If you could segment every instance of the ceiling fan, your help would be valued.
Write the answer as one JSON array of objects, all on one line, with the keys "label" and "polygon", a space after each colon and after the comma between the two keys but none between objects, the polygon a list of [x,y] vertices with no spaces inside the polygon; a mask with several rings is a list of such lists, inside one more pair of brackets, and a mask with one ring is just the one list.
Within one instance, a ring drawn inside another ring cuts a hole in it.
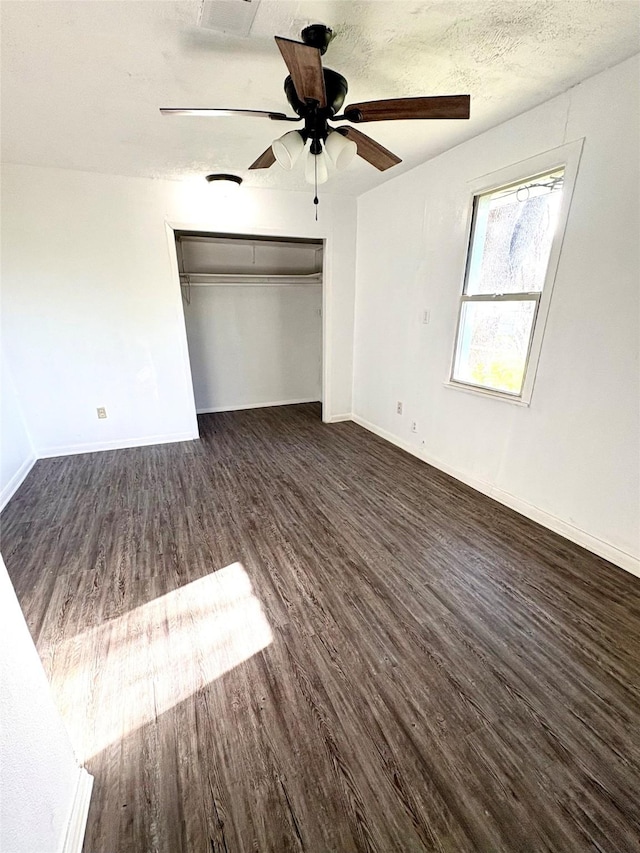
[{"label": "ceiling fan", "polygon": [[400,163],[401,159],[370,137],[350,126],[331,127],[330,122],[348,121],[352,124],[385,120],[426,119],[468,119],[470,112],[470,95],[464,95],[386,99],[350,104],[339,114],[349,88],[345,77],[335,71],[323,67],[321,58],[333,37],[333,30],[321,24],[314,24],[302,30],[300,42],[276,36],[275,40],[289,71],[284,83],[286,97],[296,116],[289,116],[280,112],[238,109],[160,108],[164,115],[232,116],[239,115],[267,118],[274,121],[293,122],[305,121],[303,129],[290,131],[274,141],[250,166],[251,170],[268,168],[277,162],[286,169],[292,169],[304,149],[308,147],[305,176],[309,183],[321,184],[328,179],[327,156],[338,170],[345,168],[357,153],[381,172]]}]

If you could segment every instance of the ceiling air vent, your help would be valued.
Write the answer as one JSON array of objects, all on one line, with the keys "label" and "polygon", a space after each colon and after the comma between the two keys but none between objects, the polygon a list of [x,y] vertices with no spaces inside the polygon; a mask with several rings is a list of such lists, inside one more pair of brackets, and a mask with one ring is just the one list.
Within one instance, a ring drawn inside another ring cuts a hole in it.
[{"label": "ceiling air vent", "polygon": [[250,32],[260,0],[202,0],[198,21],[198,26],[227,34],[246,38]]}]

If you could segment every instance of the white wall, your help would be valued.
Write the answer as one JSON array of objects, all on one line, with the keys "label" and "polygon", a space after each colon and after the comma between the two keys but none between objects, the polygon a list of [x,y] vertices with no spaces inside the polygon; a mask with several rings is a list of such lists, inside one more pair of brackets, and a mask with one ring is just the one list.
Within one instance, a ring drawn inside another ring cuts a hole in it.
[{"label": "white wall", "polygon": [[233,409],[243,407],[302,401],[320,401],[322,392],[322,328],[321,324],[322,286],[232,286],[191,287],[190,304],[184,304],[184,309],[196,406],[198,411]]},{"label": "white wall", "polygon": [[[351,411],[355,248],[355,199],[322,197],[317,224],[311,194],[242,189],[232,201],[217,203],[205,181],[177,182],[129,178],[5,164],[2,185],[2,270],[3,340],[37,456],[189,438],[196,434],[195,412],[180,294],[165,223],[207,231],[326,238],[324,321],[328,328],[325,418]],[[109,418],[98,421],[95,408],[105,405]]]},{"label": "white wall", "polygon": [[35,455],[28,430],[25,424],[19,400],[5,356],[3,352],[1,356],[0,415],[0,509],[2,509],[19,486],[35,461]]},{"label": "white wall", "polygon": [[[638,139],[639,63],[638,56],[589,80],[565,94],[490,131],[359,198],[354,381],[354,412],[364,423],[479,488],[634,571],[638,571],[639,474],[638,373],[638,233],[639,144]],[[469,183],[485,175],[580,137],[586,137],[559,267],[531,407],[525,408],[447,388],[468,235]],[[422,308],[431,308],[431,324],[421,324]],[[396,400],[405,401],[404,416],[395,415]],[[412,419],[418,420],[418,434],[409,432]]]},{"label": "white wall", "polygon": [[6,853],[56,853],[62,849],[75,797],[80,774],[67,733],[51,698],[48,682],[1,557],[0,558],[0,723],[0,849]]}]

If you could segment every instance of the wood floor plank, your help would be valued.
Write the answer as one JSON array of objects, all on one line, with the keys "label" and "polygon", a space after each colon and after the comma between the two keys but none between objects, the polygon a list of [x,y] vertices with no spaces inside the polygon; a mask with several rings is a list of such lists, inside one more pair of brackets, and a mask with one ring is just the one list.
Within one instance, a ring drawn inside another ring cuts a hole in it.
[{"label": "wood floor plank", "polygon": [[2,515],[2,552],[76,750],[96,778],[84,853],[361,853],[577,852],[632,853],[640,850],[640,587],[639,580],[351,424],[322,425],[317,404],[200,416],[200,441],[38,461]]}]

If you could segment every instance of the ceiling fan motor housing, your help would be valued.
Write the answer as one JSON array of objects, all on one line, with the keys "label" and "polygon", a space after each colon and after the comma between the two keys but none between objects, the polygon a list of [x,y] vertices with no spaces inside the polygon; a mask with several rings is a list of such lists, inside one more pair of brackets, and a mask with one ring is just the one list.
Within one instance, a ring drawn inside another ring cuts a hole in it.
[{"label": "ceiling fan motor housing", "polygon": [[[326,114],[326,118],[331,118],[342,107],[348,91],[348,85],[344,76],[328,68],[323,68],[323,74],[325,83],[327,106],[316,111]],[[284,90],[288,101],[295,113],[304,118],[314,107],[299,99],[290,74],[284,81]]]},{"label": "ceiling fan motor housing", "polygon": [[329,132],[328,122],[340,109],[347,95],[348,87],[346,79],[339,73],[327,68],[323,68],[327,105],[321,108],[317,107],[317,102],[304,102],[300,100],[295,89],[291,76],[285,79],[284,88],[287,99],[295,113],[305,120],[305,130],[301,132],[305,139],[320,140],[325,140]]},{"label": "ceiling fan motor housing", "polygon": [[323,68],[324,84],[327,95],[327,107],[318,108],[314,103],[310,104],[300,100],[290,75],[284,80],[284,90],[293,111],[302,118],[306,119],[309,114],[316,113],[326,119],[332,118],[339,110],[343,104],[349,89],[346,79],[341,74],[328,68]]}]

